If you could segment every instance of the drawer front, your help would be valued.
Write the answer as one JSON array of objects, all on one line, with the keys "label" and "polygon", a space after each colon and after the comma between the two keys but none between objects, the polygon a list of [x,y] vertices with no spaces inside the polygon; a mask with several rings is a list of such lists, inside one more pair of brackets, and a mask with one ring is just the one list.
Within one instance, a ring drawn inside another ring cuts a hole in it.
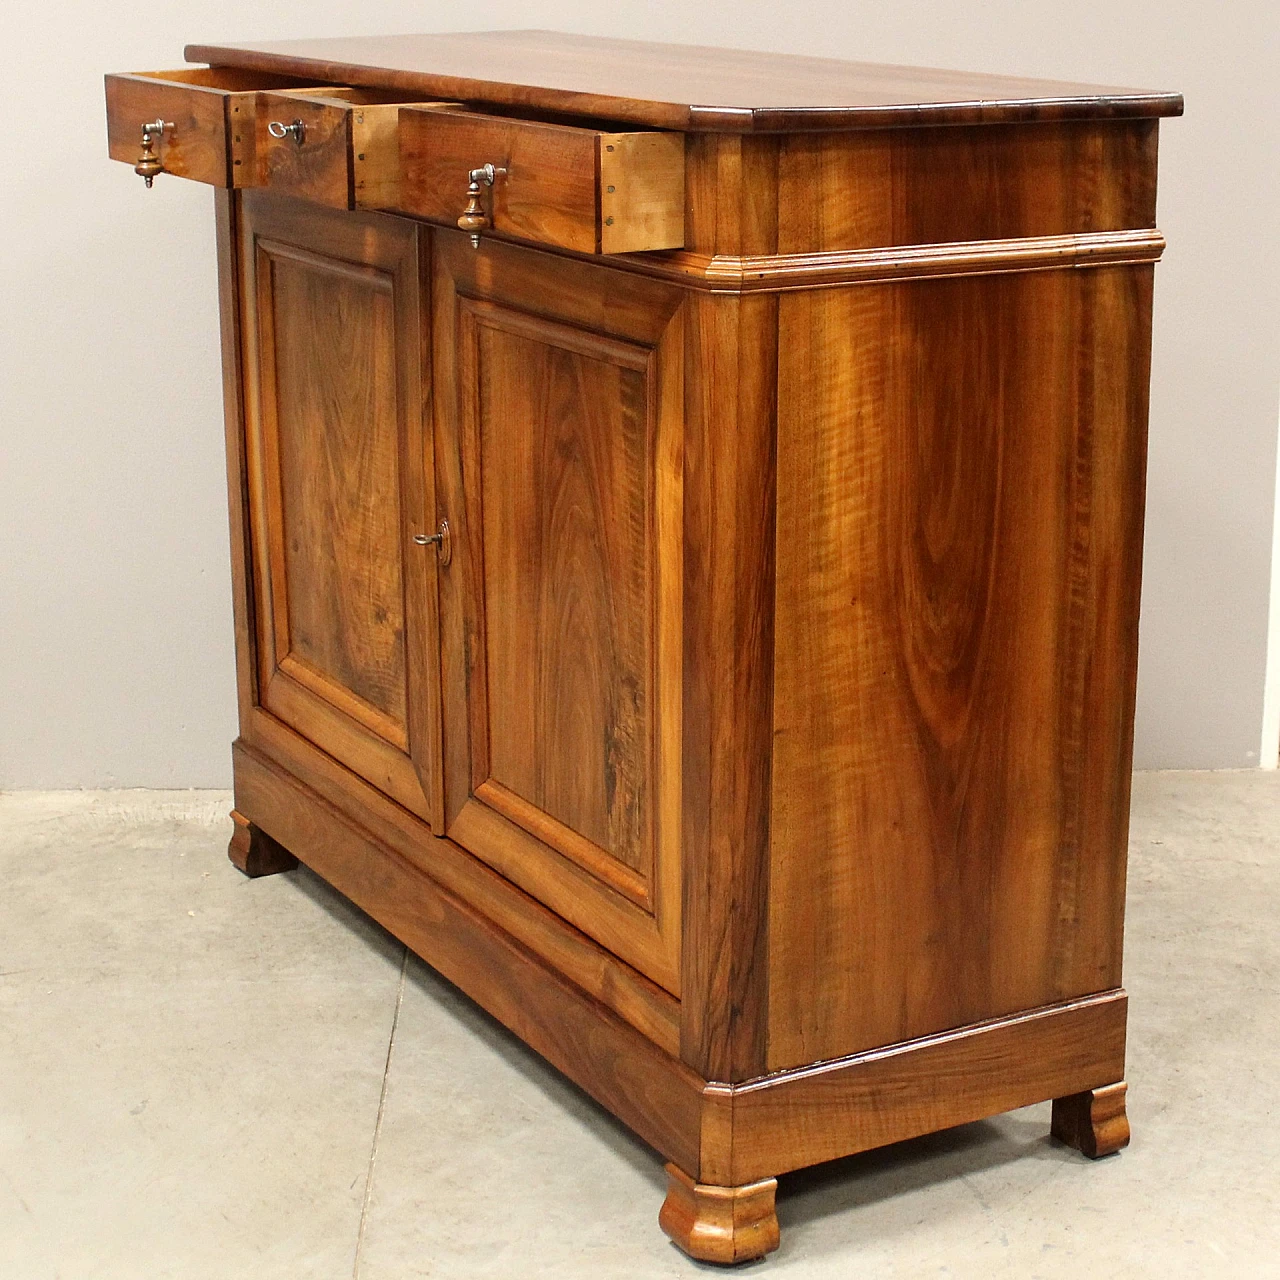
[{"label": "drawer front", "polygon": [[277,92],[259,94],[257,109],[257,148],[260,183],[274,191],[342,209],[355,208],[351,137],[352,113],[349,104],[328,94],[315,96]]},{"label": "drawer front", "polygon": [[[334,86],[259,94],[257,108],[258,182],[277,192],[343,209],[397,209],[400,189],[399,116],[402,103],[385,101],[378,91]],[[414,104],[422,111],[437,109],[434,103]]]},{"label": "drawer front", "polygon": [[684,188],[684,138],[672,133],[615,133],[458,111],[407,107],[400,110],[401,211],[455,225],[468,206],[469,171],[493,165],[492,185],[481,185],[479,197],[485,230],[585,253],[613,253],[676,248],[683,246]]},{"label": "drawer front", "polygon": [[294,79],[228,68],[187,68],[170,71],[106,75],[105,82],[110,158],[135,166],[141,160],[143,125],[163,121],[163,131],[152,131],[151,147],[161,172],[221,187],[256,185],[255,144],[256,93],[261,89],[301,84]]}]

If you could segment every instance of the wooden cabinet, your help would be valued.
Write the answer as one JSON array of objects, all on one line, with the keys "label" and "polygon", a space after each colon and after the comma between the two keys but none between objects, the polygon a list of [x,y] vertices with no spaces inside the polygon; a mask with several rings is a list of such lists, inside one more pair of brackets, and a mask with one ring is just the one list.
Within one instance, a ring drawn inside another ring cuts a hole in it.
[{"label": "wooden cabinet", "polygon": [[190,49],[210,70],[108,78],[111,153],[149,178],[178,173],[217,187],[240,721],[232,859],[250,875],[287,870],[301,857],[638,1132],[671,1162],[661,1226],[697,1259],[740,1262],[776,1247],[778,1173],[1051,1098],[1053,1134],[1093,1157],[1126,1144],[1121,954],[1153,270],[1164,244],[1154,225],[1157,118],[1182,109],[1175,95],[516,33]]}]

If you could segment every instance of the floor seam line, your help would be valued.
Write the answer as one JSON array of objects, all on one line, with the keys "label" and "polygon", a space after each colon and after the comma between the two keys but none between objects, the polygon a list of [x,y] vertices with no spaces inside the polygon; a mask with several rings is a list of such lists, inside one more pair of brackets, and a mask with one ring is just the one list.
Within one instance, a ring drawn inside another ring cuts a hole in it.
[{"label": "floor seam line", "polygon": [[409,952],[405,946],[397,988],[396,1000],[390,1032],[369,1159],[356,1243],[353,1270],[353,1280],[359,1280],[362,1253],[371,1201],[376,1158],[384,1114],[389,1076],[405,987]]}]

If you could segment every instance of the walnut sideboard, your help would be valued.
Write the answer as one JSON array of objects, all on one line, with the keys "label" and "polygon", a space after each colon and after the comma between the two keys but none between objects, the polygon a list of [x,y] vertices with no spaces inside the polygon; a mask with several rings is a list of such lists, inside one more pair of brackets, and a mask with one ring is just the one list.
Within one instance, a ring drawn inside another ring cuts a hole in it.
[{"label": "walnut sideboard", "polygon": [[529,32],[188,46],[189,68],[107,77],[109,151],[162,191],[169,174],[215,187],[239,703],[231,860],[250,876],[307,863],[611,1111],[670,1162],[661,1227],[696,1259],[740,1262],[776,1248],[775,1177],[787,1171],[1052,1098],[1054,1135],[1094,1157],[1127,1143],[1121,957],[1144,490],[1158,119],[1182,111],[1178,95]]}]

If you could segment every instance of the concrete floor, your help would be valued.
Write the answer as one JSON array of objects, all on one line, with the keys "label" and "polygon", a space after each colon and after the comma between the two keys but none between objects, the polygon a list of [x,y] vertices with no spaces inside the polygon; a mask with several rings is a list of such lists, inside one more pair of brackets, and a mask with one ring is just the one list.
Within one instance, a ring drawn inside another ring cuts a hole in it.
[{"label": "concrete floor", "polygon": [[[706,1273],[670,1246],[655,1225],[664,1182],[658,1157],[308,871],[248,882],[225,861],[227,794],[116,792],[0,796],[0,1276],[7,1280],[201,1280],[401,1280],[408,1277],[684,1277]],[[820,1277],[1280,1277],[1280,1125],[1276,1113],[1280,996],[1280,774],[1140,774],[1135,786],[1127,965],[1131,1005],[1129,1073],[1133,1146],[1096,1166],[1049,1141],[1045,1105],[782,1178],[778,1200],[782,1250],[745,1274]]]}]

